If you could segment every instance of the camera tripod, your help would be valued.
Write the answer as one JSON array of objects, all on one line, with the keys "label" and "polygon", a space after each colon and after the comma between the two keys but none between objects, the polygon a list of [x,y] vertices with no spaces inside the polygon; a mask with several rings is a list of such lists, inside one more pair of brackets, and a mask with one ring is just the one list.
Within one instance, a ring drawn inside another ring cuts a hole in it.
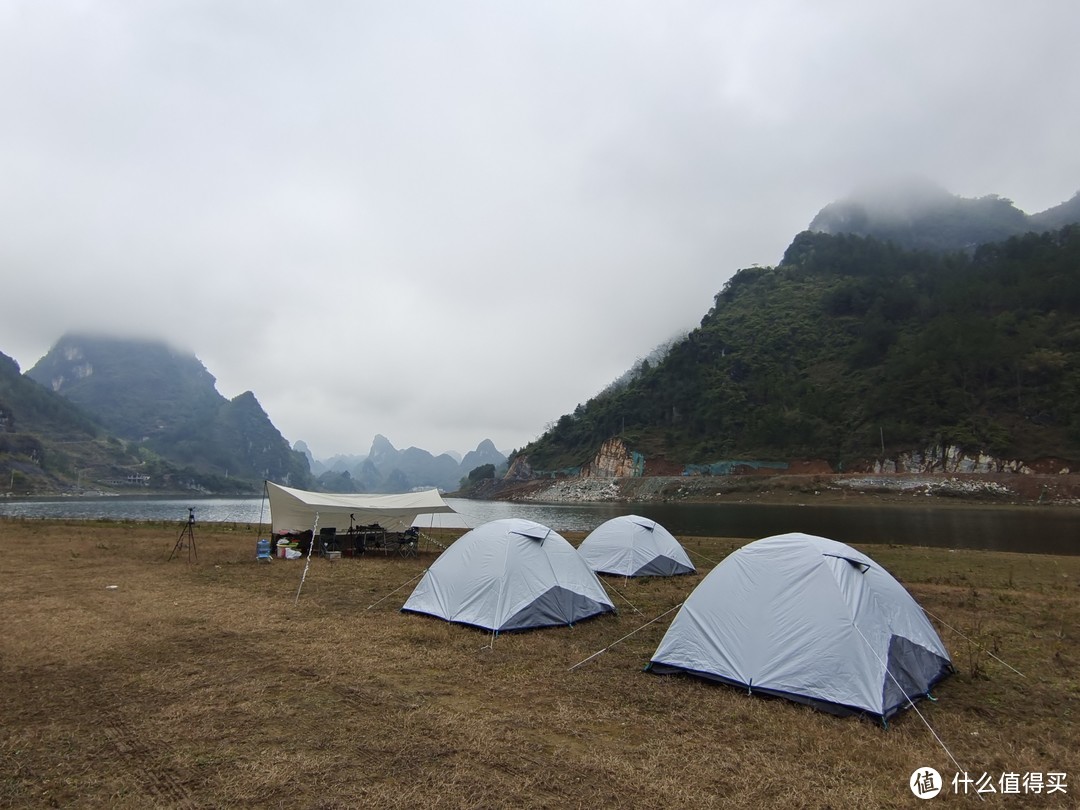
[{"label": "camera tripod", "polygon": [[194,512],[193,508],[189,508],[189,516],[187,522],[182,524],[182,528],[177,540],[169,557],[169,562],[179,552],[183,552],[186,546],[188,553],[188,561],[197,561],[197,552],[193,530],[195,522]]}]

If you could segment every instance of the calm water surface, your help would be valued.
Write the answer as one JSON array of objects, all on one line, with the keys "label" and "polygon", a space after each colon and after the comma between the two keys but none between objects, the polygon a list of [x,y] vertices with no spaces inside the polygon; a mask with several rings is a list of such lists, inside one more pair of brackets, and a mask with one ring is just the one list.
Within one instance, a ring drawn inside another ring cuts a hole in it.
[{"label": "calm water surface", "polygon": [[[492,520],[510,517],[526,518],[560,531],[590,531],[606,520],[624,514],[638,514],[656,520],[677,536],[719,536],[755,539],[796,530],[854,544],[896,544],[1033,553],[1080,554],[1080,509],[1039,507],[845,506],[729,504],[532,504],[446,499],[459,515],[419,516],[418,526],[477,526]],[[196,522],[270,523],[269,507],[265,499],[176,499],[112,497],[45,500],[0,500],[0,516],[34,518],[101,519],[187,522],[189,506],[195,509]]]}]

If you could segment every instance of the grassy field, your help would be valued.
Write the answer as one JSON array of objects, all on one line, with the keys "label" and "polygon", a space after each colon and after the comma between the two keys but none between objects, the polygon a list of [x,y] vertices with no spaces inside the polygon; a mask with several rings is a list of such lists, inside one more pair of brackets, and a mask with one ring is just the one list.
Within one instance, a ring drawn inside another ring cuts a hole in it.
[{"label": "grassy field", "polygon": [[[919,804],[906,785],[916,767],[933,766],[949,781],[957,770],[916,712],[906,711],[885,728],[862,718],[835,718],[798,705],[680,676],[656,676],[642,671],[674,614],[641,627],[680,603],[712,565],[746,540],[681,537],[700,571],[686,578],[605,581],[620,612],[575,626],[498,636],[398,611],[436,550],[414,558],[314,559],[297,601],[303,561],[255,562],[255,530],[240,525],[196,526],[198,562],[169,558],[179,531],[173,524],[0,520],[0,669],[6,693],[0,703],[0,807],[456,808],[461,807],[907,807]],[[958,669],[919,710],[970,775],[1067,772],[1068,793],[938,797],[932,801],[971,806],[1062,807],[1078,805],[1080,558],[871,546],[862,549],[899,578],[933,617]],[[636,633],[572,672],[571,667],[637,629]]]}]

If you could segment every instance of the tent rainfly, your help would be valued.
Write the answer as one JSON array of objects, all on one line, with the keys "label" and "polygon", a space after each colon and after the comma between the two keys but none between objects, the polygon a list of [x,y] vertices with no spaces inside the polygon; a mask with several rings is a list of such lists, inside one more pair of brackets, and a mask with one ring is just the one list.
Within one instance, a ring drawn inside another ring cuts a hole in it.
[{"label": "tent rainfly", "polygon": [[511,518],[492,521],[469,531],[448,547],[431,566],[403,606],[402,611],[428,614],[452,622],[475,626],[495,632],[574,624],[584,619],[615,610],[600,581],[571,544],[550,528],[527,520]]},{"label": "tent rainfly", "polygon": [[593,571],[624,576],[667,576],[692,573],[696,570],[683,547],[663,526],[652,520],[635,515],[623,515],[607,521],[593,530],[577,548]]},{"label": "tent rainfly", "polygon": [[333,527],[344,533],[351,524],[362,526],[377,523],[390,531],[402,531],[412,525],[420,514],[455,512],[443,499],[436,489],[409,493],[381,495],[317,493],[286,487],[267,481],[265,485],[270,506],[273,534],[310,531],[313,527],[317,513],[319,527],[326,528]]},{"label": "tent rainfly", "polygon": [[948,652],[921,608],[899,582],[867,556],[838,541],[793,532],[755,541],[730,554],[704,578],[683,604],[646,668],[658,673],[684,672],[762,693],[783,697],[835,714],[864,713],[884,720],[923,695],[954,670]]}]

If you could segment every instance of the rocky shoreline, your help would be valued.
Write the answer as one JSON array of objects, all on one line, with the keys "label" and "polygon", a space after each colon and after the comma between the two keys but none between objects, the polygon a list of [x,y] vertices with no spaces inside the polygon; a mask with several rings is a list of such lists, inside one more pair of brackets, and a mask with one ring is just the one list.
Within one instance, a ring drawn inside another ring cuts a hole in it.
[{"label": "rocky shoreline", "polygon": [[545,503],[617,502],[814,502],[861,503],[875,501],[894,503],[926,503],[926,499],[975,504],[1080,506],[1080,475],[1035,475],[1002,473],[994,475],[964,474],[851,474],[692,476],[581,477],[522,481],[491,481],[484,490],[467,495],[474,498]]}]

